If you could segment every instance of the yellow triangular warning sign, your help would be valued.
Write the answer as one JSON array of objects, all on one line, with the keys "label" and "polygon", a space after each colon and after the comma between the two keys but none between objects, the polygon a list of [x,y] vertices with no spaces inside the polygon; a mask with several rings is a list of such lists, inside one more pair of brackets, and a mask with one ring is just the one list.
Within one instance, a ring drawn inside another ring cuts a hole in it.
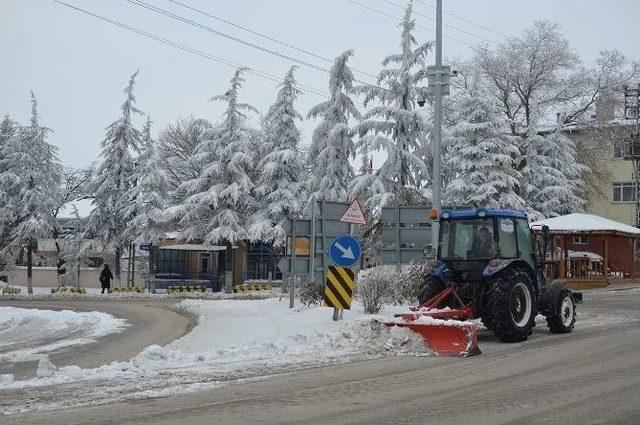
[{"label": "yellow triangular warning sign", "polygon": [[339,220],[340,222],[356,224],[365,225],[366,221],[363,212],[357,199],[354,199],[349,206],[344,212],[341,216]]}]

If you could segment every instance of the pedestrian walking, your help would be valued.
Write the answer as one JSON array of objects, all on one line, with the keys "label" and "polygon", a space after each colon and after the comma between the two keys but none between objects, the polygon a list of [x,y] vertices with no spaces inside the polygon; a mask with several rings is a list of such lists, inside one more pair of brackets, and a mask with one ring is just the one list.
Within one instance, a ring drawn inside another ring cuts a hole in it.
[{"label": "pedestrian walking", "polygon": [[113,279],[113,275],[108,265],[109,264],[105,264],[103,269],[100,274],[99,280],[100,280],[102,290],[101,293],[104,294],[106,289],[108,294],[109,292],[110,294],[110,288],[111,280]]}]

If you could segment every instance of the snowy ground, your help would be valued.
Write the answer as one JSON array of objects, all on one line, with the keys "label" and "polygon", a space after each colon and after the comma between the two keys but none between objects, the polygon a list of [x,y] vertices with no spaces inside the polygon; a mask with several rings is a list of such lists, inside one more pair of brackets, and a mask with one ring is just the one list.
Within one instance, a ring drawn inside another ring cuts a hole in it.
[{"label": "snowy ground", "polygon": [[[0,383],[0,393],[18,397],[22,393],[30,395],[21,403],[0,403],[1,413],[8,414],[34,409],[40,410],[72,405],[94,404],[126,399],[151,397],[215,387],[234,380],[252,378],[282,371],[387,355],[430,355],[421,338],[405,329],[384,326],[377,317],[365,316],[360,306],[355,306],[354,311],[345,311],[344,320],[337,322],[331,320],[332,310],[322,307],[289,309],[287,300],[268,299],[251,301],[233,300],[183,300],[178,307],[199,316],[199,323],[192,332],[166,347],[150,346],[130,361],[113,363],[92,369],[82,369],[76,366],[69,366],[56,369],[45,363],[44,372],[37,378],[21,381],[13,381],[10,376],[4,376]],[[407,307],[398,307],[397,311],[404,311]],[[387,309],[386,314],[395,312]]]},{"label": "snowy ground", "polygon": [[98,338],[124,330],[127,325],[126,321],[101,312],[78,312],[66,310],[58,311],[4,307],[0,306],[0,363],[20,361],[37,360],[56,350],[93,342]]}]

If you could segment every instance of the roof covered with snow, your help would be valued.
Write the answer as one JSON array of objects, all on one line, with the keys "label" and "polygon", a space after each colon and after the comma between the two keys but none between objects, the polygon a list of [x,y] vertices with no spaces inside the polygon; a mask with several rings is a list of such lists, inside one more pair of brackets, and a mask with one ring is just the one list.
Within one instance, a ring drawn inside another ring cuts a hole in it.
[{"label": "roof covered with snow", "polygon": [[[160,249],[165,250],[193,251],[223,251],[228,248],[225,246],[212,245],[196,244],[177,244],[175,245],[169,245],[161,246]],[[233,249],[237,248],[237,246],[232,246]]]},{"label": "roof covered with snow", "polygon": [[95,207],[93,204],[93,197],[85,197],[78,199],[74,200],[67,203],[59,210],[57,217],[59,219],[64,219],[87,218]]},{"label": "roof covered with snow", "polygon": [[531,223],[531,227],[547,225],[552,233],[592,233],[596,232],[609,233],[616,233],[636,236],[640,236],[640,229],[602,217],[590,214],[573,213],[566,215],[542,220]]}]

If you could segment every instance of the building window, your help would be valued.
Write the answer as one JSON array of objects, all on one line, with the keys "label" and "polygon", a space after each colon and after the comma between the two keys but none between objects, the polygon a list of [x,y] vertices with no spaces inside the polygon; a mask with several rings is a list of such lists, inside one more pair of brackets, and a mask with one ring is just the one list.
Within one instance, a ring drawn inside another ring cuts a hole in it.
[{"label": "building window", "polygon": [[613,202],[633,202],[636,200],[635,185],[632,183],[613,183]]},{"label": "building window", "polygon": [[622,158],[623,156],[623,148],[621,144],[619,143],[614,143],[613,150],[613,157],[616,158]]},{"label": "building window", "polygon": [[588,244],[588,238],[585,236],[574,236],[573,239],[573,243],[576,244]]}]

